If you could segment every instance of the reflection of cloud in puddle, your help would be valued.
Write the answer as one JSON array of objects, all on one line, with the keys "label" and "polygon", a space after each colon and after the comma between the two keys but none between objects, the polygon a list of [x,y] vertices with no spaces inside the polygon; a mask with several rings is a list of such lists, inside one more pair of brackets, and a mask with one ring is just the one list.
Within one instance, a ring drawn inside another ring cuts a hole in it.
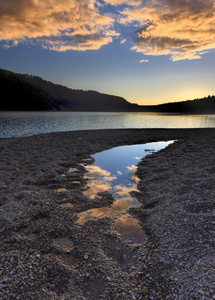
[{"label": "reflection of cloud in puddle", "polygon": [[133,206],[137,206],[137,203],[133,204],[134,198],[132,198],[129,194],[125,194],[125,197],[122,198],[122,200],[117,200],[113,203],[111,207],[103,207],[89,210],[78,214],[79,218],[76,222],[78,224],[82,224],[88,220],[101,218],[103,216],[113,217],[117,215],[122,212],[124,212],[128,209]]},{"label": "reflection of cloud in puddle", "polygon": [[138,183],[140,180],[137,176],[133,175],[131,179],[133,181],[136,183]]},{"label": "reflection of cloud in puddle", "polygon": [[130,166],[125,167],[129,170],[129,172],[131,177],[131,181],[135,181],[133,182],[137,183],[141,180],[135,175],[135,173],[137,170],[137,166],[136,165],[132,165]]},{"label": "reflection of cloud in puddle", "polygon": [[137,166],[135,165],[130,165],[132,166],[127,166],[126,168],[133,173],[136,172],[137,168]]},{"label": "reflection of cloud in puddle", "polygon": [[112,181],[116,179],[116,177],[115,176],[111,176],[111,173],[105,170],[104,170],[98,166],[86,166],[86,168],[88,172],[87,176],[85,176],[85,178],[90,179],[88,183],[89,190],[88,188],[88,190],[84,192],[84,195],[92,199],[94,199],[97,193],[106,191],[110,191],[112,189],[111,182]]},{"label": "reflection of cloud in puddle", "polygon": [[90,197],[88,198],[94,199],[96,195],[100,192],[109,191],[111,190],[111,185],[107,182],[105,182],[101,180],[100,181],[98,180],[94,180],[96,181],[91,181],[89,184],[89,189],[83,192],[85,196]]},{"label": "reflection of cloud in puddle", "polygon": [[121,185],[117,185],[114,187],[114,191],[115,195],[121,197],[125,197],[123,198],[124,200],[127,196],[129,199],[133,199],[132,198],[129,194],[130,192],[135,190],[136,191],[137,191],[136,186],[136,184],[134,184],[130,187],[128,187]]},{"label": "reflection of cloud in puddle", "polygon": [[[138,203],[137,201],[135,202],[133,197],[131,197],[130,192],[133,191],[137,191],[137,187],[136,184],[139,179],[133,174],[136,172],[137,166],[133,165],[126,167],[128,171],[128,175],[134,183],[130,182],[129,186],[124,185],[120,184],[114,186],[112,182],[118,177],[112,176],[111,173],[106,170],[104,170],[98,166],[91,165],[86,167],[88,172],[85,177],[89,180],[88,183],[88,190],[84,191],[84,195],[92,199],[94,199],[98,193],[106,191],[111,192],[114,196],[116,200],[111,207],[104,207],[90,210],[79,214],[79,218],[77,222],[78,224],[82,224],[86,221],[90,219],[95,219],[99,218],[103,216],[115,216],[120,213],[125,211],[131,207],[137,205]],[[117,171],[118,176],[122,175],[122,171]]]},{"label": "reflection of cloud in puddle", "polygon": [[141,244],[146,240],[146,236],[145,233],[137,220],[128,214],[123,214],[122,216],[118,216],[118,217],[115,222],[115,227],[117,231],[121,236],[123,240],[131,241],[134,243],[141,243]]},{"label": "reflection of cloud in puddle", "polygon": [[93,175],[93,177],[102,176],[108,178],[110,177],[111,179],[111,173],[107,171],[102,169],[98,166],[86,166],[87,172],[88,170],[88,175]]}]

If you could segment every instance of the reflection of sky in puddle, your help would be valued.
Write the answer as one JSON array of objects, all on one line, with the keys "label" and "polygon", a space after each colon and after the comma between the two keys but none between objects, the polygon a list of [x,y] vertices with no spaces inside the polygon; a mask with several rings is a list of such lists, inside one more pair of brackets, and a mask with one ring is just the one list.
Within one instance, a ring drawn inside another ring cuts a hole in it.
[{"label": "reflection of sky in puddle", "polygon": [[83,224],[86,220],[95,219],[106,216],[114,217],[120,213],[124,213],[128,208],[140,205],[136,199],[130,195],[130,191],[137,191],[137,183],[139,179],[135,175],[138,162],[145,156],[152,152],[161,150],[174,141],[170,141],[168,142],[157,142],[138,145],[124,146],[117,147],[92,155],[96,162],[92,165],[86,165],[85,167],[88,172],[85,177],[88,179],[88,188],[84,193],[88,198],[94,199],[97,193],[107,191],[111,193],[114,196],[115,200],[112,206],[93,209],[80,213],[77,222],[79,224]]},{"label": "reflection of sky in puddle", "polygon": [[122,240],[127,240],[125,241],[132,243],[130,244],[136,243],[140,244],[144,242],[146,240],[146,236],[144,231],[142,229],[137,220],[133,217],[132,217],[128,214],[123,214],[119,216],[118,216],[115,222],[115,227],[119,235],[120,233]]}]

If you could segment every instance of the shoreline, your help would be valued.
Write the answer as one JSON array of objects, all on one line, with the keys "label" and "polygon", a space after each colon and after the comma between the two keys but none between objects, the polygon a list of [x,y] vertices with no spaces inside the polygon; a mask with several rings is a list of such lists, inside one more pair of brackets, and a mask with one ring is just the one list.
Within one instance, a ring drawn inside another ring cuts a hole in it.
[{"label": "shoreline", "polygon": [[[204,129],[113,129],[51,133],[20,138],[0,139],[1,159],[1,194],[0,198],[1,224],[1,257],[2,299],[159,299],[215,299],[214,278],[214,234],[215,164],[214,153],[215,129],[211,128]],[[139,247],[133,248],[121,240],[114,229],[112,218],[106,217],[96,221],[91,220],[81,226],[75,224],[79,212],[104,206],[110,201],[107,194],[99,200],[90,200],[81,193],[86,189],[85,170],[81,162],[93,154],[116,146],[147,143],[162,140],[178,140],[165,149],[146,157],[138,164],[137,175],[140,179],[137,196],[141,206],[128,211],[138,220],[146,234],[144,245],[144,254],[140,256],[138,261],[133,261]],[[69,168],[76,168],[77,172],[69,173]]]}]

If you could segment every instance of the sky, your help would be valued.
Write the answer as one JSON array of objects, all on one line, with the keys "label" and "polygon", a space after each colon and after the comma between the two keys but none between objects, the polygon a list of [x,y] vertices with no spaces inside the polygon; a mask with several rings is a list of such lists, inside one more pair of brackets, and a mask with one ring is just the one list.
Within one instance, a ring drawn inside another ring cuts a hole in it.
[{"label": "sky", "polygon": [[130,102],[145,105],[149,105],[193,99],[215,94],[215,0],[72,0],[0,0],[0,68],[16,72],[40,76],[44,79],[76,89],[92,90],[124,97]]}]

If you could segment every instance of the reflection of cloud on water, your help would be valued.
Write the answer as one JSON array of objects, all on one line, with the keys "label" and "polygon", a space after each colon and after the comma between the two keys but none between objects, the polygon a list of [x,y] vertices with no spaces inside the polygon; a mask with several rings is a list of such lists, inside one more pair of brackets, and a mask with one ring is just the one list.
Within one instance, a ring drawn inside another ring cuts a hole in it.
[{"label": "reflection of cloud on water", "polygon": [[137,166],[136,165],[133,165],[125,167],[128,169],[131,174],[131,180],[135,182],[136,183],[138,183],[140,179],[135,175],[135,173],[137,170]]},{"label": "reflection of cloud on water", "polygon": [[111,173],[107,171],[102,169],[98,166],[86,166],[86,168],[88,172],[88,174],[93,174],[95,176],[107,176],[107,177],[111,175]]},{"label": "reflection of cloud on water", "polygon": [[88,190],[84,192],[84,195],[92,199],[94,199],[97,193],[106,191],[110,191],[112,187],[111,185],[111,181],[115,180],[117,178],[115,176],[111,176],[111,173],[105,170],[104,170],[98,166],[86,166],[88,173],[85,178],[89,179],[88,185],[89,189]]},{"label": "reflection of cloud on water", "polygon": [[110,191],[112,187],[111,187],[110,183],[102,181],[96,180],[94,181],[90,181],[88,185],[89,189],[83,192],[85,196],[90,197],[88,198],[94,199],[95,197],[99,192]]},{"label": "reflection of cloud on water", "polygon": [[[131,180],[129,184],[126,178],[123,178],[125,174],[120,171],[116,171],[116,176],[111,176],[111,172],[104,170],[98,166],[92,165],[86,167],[88,172],[85,177],[88,179],[88,190],[84,191],[84,195],[92,199],[94,199],[97,194],[101,192],[107,191],[113,194],[115,198],[115,200],[111,207],[105,207],[93,209],[80,213],[77,222],[78,224],[82,224],[86,221],[92,219],[97,219],[103,216],[113,217],[127,210],[131,207],[136,206],[139,202],[134,203],[134,198],[130,194],[131,191],[137,191],[137,187],[136,183],[140,180],[133,174],[137,171],[137,166],[133,165],[126,167],[127,171],[127,175]],[[123,184],[114,185],[113,181],[123,174],[122,178],[125,179],[125,185]]]},{"label": "reflection of cloud on water", "polygon": [[142,244],[145,240],[146,242],[146,237],[145,233],[142,228],[139,224],[137,220],[133,217],[128,214],[123,214],[122,216],[118,216],[118,217],[115,222],[115,227],[118,233],[122,235],[123,240],[131,241],[135,243],[140,243]]},{"label": "reflection of cloud on water", "polygon": [[136,183],[138,183],[140,180],[137,176],[133,175],[131,179],[133,181]]},{"label": "reflection of cloud on water", "polygon": [[124,200],[127,196],[129,199],[133,199],[132,198],[129,194],[130,192],[135,190],[135,191],[137,190],[136,185],[136,184],[131,185],[133,186],[127,187],[123,185],[116,185],[114,188],[114,193],[116,196],[125,197],[123,198]]},{"label": "reflection of cloud on water", "polygon": [[106,170],[104,170],[98,166],[87,166],[86,168],[88,172],[87,177],[94,178],[99,177],[100,180],[108,181],[112,181],[112,180],[116,179],[116,176],[111,176],[111,173]]},{"label": "reflection of cloud on water", "polygon": [[78,214],[79,218],[76,222],[78,224],[82,224],[88,220],[102,218],[100,217],[105,216],[112,217],[117,215],[120,213],[125,211],[132,206],[134,206],[132,204],[133,198],[129,195],[127,195],[127,197],[122,199],[121,201],[119,200],[115,201],[111,207],[103,207],[89,210]]},{"label": "reflection of cloud on water", "polygon": [[132,166],[127,166],[126,168],[133,173],[136,172],[137,168],[137,166],[135,165],[130,165]]},{"label": "reflection of cloud on water", "polygon": [[[136,185],[136,184],[139,180],[139,178],[133,174],[137,171],[137,166],[133,165],[126,167],[128,171],[128,174],[131,179],[134,183],[128,187],[128,186],[122,184],[120,185],[113,186],[112,181],[118,178],[115,176],[111,176],[111,173],[106,170],[104,170],[98,166],[90,165],[92,166],[86,166],[86,168],[88,172],[85,177],[85,178],[89,179],[88,184],[88,190],[84,191],[84,195],[92,199],[94,199],[96,195],[100,192],[108,191],[109,192],[113,191],[112,192],[116,197],[117,198],[123,198],[125,202],[127,199],[132,202],[132,198],[129,193],[132,191],[137,190]],[[122,175],[122,171],[117,171],[117,175],[120,176]]]}]

